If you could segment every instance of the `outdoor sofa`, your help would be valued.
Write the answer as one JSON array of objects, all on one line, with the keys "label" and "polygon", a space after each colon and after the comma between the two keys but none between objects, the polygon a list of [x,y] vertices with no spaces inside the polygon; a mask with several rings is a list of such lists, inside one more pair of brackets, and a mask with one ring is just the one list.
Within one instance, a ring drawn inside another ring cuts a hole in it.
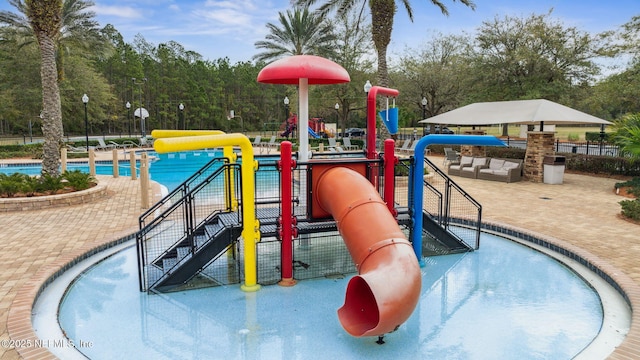
[{"label": "outdoor sofa", "polygon": [[519,181],[522,179],[523,164],[523,160],[519,159],[509,159],[491,158],[487,166],[479,169],[477,176],[478,179],[501,181],[509,183]]},{"label": "outdoor sofa", "polygon": [[459,162],[451,163],[448,167],[448,175],[462,176],[463,177],[506,182],[508,183],[522,180],[522,175],[523,161],[520,159],[508,159],[466,156],[461,156]]}]

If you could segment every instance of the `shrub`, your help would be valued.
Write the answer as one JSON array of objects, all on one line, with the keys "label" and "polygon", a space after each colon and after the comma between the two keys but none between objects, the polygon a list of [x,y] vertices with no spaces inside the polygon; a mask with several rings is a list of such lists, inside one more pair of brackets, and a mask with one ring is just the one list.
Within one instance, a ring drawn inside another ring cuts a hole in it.
[{"label": "shrub", "polygon": [[639,198],[634,200],[624,200],[619,202],[622,208],[622,215],[633,220],[640,221],[640,202]]},{"label": "shrub", "polygon": [[639,198],[640,198],[640,177],[636,177],[631,180],[623,182],[619,182],[615,184],[615,188],[625,187],[629,187],[628,191],[629,193],[634,195]]},{"label": "shrub", "polygon": [[571,141],[579,141],[580,139],[580,135],[576,133],[569,133],[568,136],[568,140]]},{"label": "shrub", "polygon": [[40,176],[36,182],[37,183],[36,187],[37,191],[50,194],[55,194],[59,190],[63,189],[65,185],[63,183],[61,177],[55,176],[49,174],[45,174]]},{"label": "shrub", "polygon": [[81,172],[80,170],[75,170],[73,171],[65,171],[62,175],[62,179],[66,180],[68,185],[76,190],[84,190],[90,187],[95,180],[90,174]]},{"label": "shrub", "polygon": [[23,191],[24,187],[24,179],[23,174],[16,173],[9,175],[0,173],[0,194],[7,197],[12,197],[19,192]]}]

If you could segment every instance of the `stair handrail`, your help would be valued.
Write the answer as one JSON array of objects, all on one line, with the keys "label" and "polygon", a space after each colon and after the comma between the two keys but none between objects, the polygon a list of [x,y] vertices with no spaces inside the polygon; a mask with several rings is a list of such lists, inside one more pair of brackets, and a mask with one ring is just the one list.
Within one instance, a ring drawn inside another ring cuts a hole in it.
[{"label": "stair handrail", "polygon": [[[140,286],[141,292],[148,288],[148,286],[143,285],[147,283],[147,273],[145,270],[145,265],[154,263],[159,259],[163,258],[166,254],[174,249],[179,244],[186,240],[190,235],[194,233],[197,227],[200,226],[217,213],[214,211],[196,225],[193,217],[194,209],[196,205],[193,200],[196,195],[209,184],[219,177],[229,174],[229,169],[239,166],[236,164],[224,164],[202,180],[194,187],[178,200],[171,204],[159,214],[155,216],[152,220],[143,226],[140,222],[141,228],[136,234],[136,244],[138,255],[139,274]],[[184,233],[169,246],[157,257],[149,262],[146,255],[147,240],[146,235],[164,222],[176,209],[184,206],[184,214],[187,214],[184,224]]]},{"label": "stair handrail", "polygon": [[[446,231],[458,239],[471,249],[477,250],[479,246],[479,242],[481,222],[482,205],[442,170],[435,165],[435,164],[425,157],[424,160],[425,168],[428,167],[435,172],[437,176],[444,180],[444,194],[426,181],[424,183],[425,187],[429,188],[431,192],[436,192],[439,196],[443,198],[441,212],[438,221]],[[462,195],[470,205],[476,208],[478,216],[476,222],[472,225],[475,230],[475,244],[469,244],[461,237],[449,230],[449,226],[453,218],[451,215],[451,191],[454,190]]]},{"label": "stair handrail", "polygon": [[215,157],[206,164],[165,196],[163,198],[153,205],[139,216],[139,229],[142,229],[147,218],[155,214],[157,210],[165,206],[175,197],[179,194],[180,198],[184,197],[188,192],[193,183],[200,182],[197,180],[212,167],[220,162],[224,164],[228,163],[229,159],[225,157]]}]

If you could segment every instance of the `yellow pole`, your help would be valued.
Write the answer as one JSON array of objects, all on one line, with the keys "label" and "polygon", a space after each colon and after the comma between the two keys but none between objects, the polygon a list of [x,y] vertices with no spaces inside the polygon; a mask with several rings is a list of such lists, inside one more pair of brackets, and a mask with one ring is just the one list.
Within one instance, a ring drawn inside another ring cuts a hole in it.
[{"label": "yellow pole", "polygon": [[188,150],[197,150],[206,148],[230,146],[239,146],[242,154],[241,174],[243,183],[242,189],[243,207],[242,215],[244,227],[242,233],[245,254],[244,258],[245,282],[240,288],[244,291],[250,292],[259,290],[260,286],[257,282],[256,247],[256,243],[260,241],[259,222],[255,217],[255,190],[254,173],[257,168],[257,163],[255,162],[252,144],[244,134],[234,134],[212,135],[158,139],[154,143],[154,149],[159,153]]},{"label": "yellow pole", "polygon": [[[225,183],[225,204],[227,209],[233,211],[237,210],[238,204],[235,194],[235,185],[234,172],[228,168],[227,171],[227,175],[224,179]],[[223,149],[223,156],[228,159],[230,164],[234,164],[236,162],[237,158],[236,154],[233,151],[233,146],[225,146]]]}]

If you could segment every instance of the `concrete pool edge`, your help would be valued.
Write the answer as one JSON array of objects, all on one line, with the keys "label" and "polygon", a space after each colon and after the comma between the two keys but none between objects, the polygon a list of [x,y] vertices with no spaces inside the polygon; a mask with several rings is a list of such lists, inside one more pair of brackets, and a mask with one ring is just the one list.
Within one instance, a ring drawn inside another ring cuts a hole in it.
[{"label": "concrete pool edge", "polygon": [[534,245],[544,248],[582,265],[612,286],[622,297],[631,311],[631,316],[629,329],[624,339],[607,358],[612,359],[621,359],[640,358],[640,313],[634,310],[640,308],[640,287],[627,275],[606,261],[583,249],[560,239],[534,232],[530,230],[503,223],[490,221],[483,221],[482,227],[483,231],[493,232],[520,240],[523,245]]},{"label": "concrete pool edge", "polygon": [[[623,297],[631,310],[631,323],[627,335],[608,357],[612,359],[640,358],[640,314],[633,313],[634,305],[640,304],[640,288],[626,275],[606,262],[596,257],[592,254],[561,240],[509,225],[493,222],[484,222],[483,229],[490,233],[494,232],[501,235],[520,239],[523,244],[536,244],[572,259],[584,266],[608,283]],[[76,251],[77,256],[69,255],[70,259],[63,264],[59,264],[57,271],[42,271],[32,277],[19,292],[9,310],[8,323],[8,331],[11,339],[23,341],[30,338],[34,343],[38,338],[34,330],[31,313],[38,299],[44,290],[48,286],[70,267],[70,263],[78,263],[105,250],[133,239],[133,233],[102,245],[95,246],[88,251]],[[46,348],[17,348],[17,352],[24,358],[37,358],[56,357]],[[102,259],[111,255],[102,253]]]},{"label": "concrete pool edge", "polygon": [[8,311],[7,324],[8,337],[16,343],[25,345],[15,347],[16,352],[24,359],[58,359],[47,347],[42,346],[42,340],[49,340],[38,337],[33,326],[32,315],[34,307],[43,293],[52,283],[77,264],[93,256],[100,255],[104,256],[104,252],[128,241],[135,239],[137,228],[122,232],[109,241],[89,244],[61,258],[49,265],[41,269],[28,280],[19,290]]}]

